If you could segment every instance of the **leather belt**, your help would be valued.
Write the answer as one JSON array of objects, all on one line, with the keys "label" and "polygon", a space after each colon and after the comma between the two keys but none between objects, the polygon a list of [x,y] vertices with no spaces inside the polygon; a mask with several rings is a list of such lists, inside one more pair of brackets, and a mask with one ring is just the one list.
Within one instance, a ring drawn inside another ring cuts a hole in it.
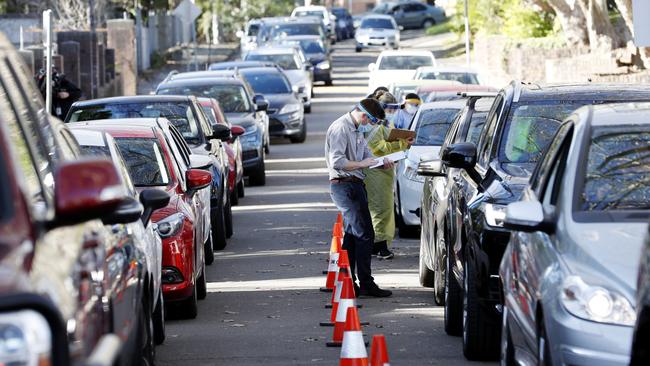
[{"label": "leather belt", "polygon": [[345,177],[335,178],[330,180],[330,183],[334,184],[345,183],[363,183],[363,180],[357,177],[351,176],[349,177]]}]

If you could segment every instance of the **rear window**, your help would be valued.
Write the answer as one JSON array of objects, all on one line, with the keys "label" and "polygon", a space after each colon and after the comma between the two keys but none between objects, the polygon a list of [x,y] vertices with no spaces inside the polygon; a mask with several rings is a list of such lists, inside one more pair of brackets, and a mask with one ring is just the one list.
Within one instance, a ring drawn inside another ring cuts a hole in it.
[{"label": "rear window", "polygon": [[321,10],[314,10],[312,11],[303,10],[299,11],[296,11],[294,14],[295,17],[299,17],[312,16],[323,18],[325,17],[325,12]]},{"label": "rear window", "polygon": [[585,211],[630,210],[639,209],[647,210],[650,206],[650,126],[621,126],[594,127],[591,138],[586,165],[585,181],[580,200],[580,210]]},{"label": "rear window", "polygon": [[298,65],[295,58],[293,54],[250,54],[246,56],[246,61],[263,61],[274,62],[283,69],[288,70],[298,70]]},{"label": "rear window", "polygon": [[270,39],[277,39],[282,38],[287,36],[302,35],[316,35],[321,36],[322,32],[321,25],[315,23],[311,24],[285,24],[277,25],[273,26],[270,32]]},{"label": "rear window", "polygon": [[503,163],[536,163],[551,141],[562,121],[583,104],[575,103],[560,103],[555,101],[545,103],[513,105],[504,129],[499,148],[499,161]]},{"label": "rear window", "polygon": [[405,55],[403,56],[384,56],[381,60],[378,69],[381,70],[390,70],[394,69],[403,70],[415,70],[420,67],[427,66],[433,66],[433,61],[431,57],[425,56],[409,56]]},{"label": "rear window", "polygon": [[290,84],[285,77],[278,72],[270,72],[266,73],[244,73],[244,76],[255,92],[261,94],[288,94],[292,92]]},{"label": "rear window", "polygon": [[243,86],[235,84],[227,84],[213,85],[196,85],[178,86],[164,87],[158,90],[156,94],[167,95],[194,95],[198,97],[202,97],[213,98],[219,101],[220,105],[225,113],[245,113],[251,111],[251,105]]},{"label": "rear window", "polygon": [[370,18],[363,20],[360,26],[360,28],[365,29],[394,29],[393,23],[388,19]]},{"label": "rear window", "polygon": [[167,186],[170,182],[169,173],[165,164],[162,150],[157,139],[151,138],[114,138],[126,163],[131,177],[135,186]]},{"label": "rear window", "polygon": [[442,145],[448,130],[460,109],[430,109],[421,111],[420,116],[417,122],[416,133],[416,137],[414,145]]},{"label": "rear window", "polygon": [[418,79],[431,80],[442,80],[457,81],[463,84],[473,84],[478,85],[479,83],[476,74],[472,73],[452,72],[432,72],[423,72],[419,74]]},{"label": "rear window", "polygon": [[74,122],[95,120],[112,119],[145,118],[156,118],[163,117],[167,119],[181,132],[183,137],[188,144],[195,145],[200,144],[199,127],[189,103],[181,102],[135,102],[131,103],[123,103],[96,105],[81,107],[73,111],[68,122]]}]

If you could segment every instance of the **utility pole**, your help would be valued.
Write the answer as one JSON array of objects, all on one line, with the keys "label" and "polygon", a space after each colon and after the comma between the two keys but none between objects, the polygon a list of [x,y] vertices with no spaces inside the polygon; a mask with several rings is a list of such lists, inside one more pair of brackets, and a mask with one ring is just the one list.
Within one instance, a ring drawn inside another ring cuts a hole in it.
[{"label": "utility pole", "polygon": [[90,69],[91,91],[90,89],[91,98],[95,98],[96,86],[96,72],[95,67],[98,67],[97,62],[95,62],[96,52],[97,43],[96,36],[96,29],[94,13],[94,8],[95,0],[89,0],[89,26],[91,34],[90,37]]},{"label": "utility pole", "polygon": [[470,0],[464,0],[465,25],[465,42],[466,62],[466,66],[469,67],[471,63],[470,48],[470,29],[469,22],[468,1]]},{"label": "utility pole", "polygon": [[52,23],[51,25],[52,17],[52,10],[48,9],[43,12],[43,29],[45,33],[46,61],[46,66],[45,70],[46,78],[46,86],[45,107],[47,113],[51,113],[52,107]]}]

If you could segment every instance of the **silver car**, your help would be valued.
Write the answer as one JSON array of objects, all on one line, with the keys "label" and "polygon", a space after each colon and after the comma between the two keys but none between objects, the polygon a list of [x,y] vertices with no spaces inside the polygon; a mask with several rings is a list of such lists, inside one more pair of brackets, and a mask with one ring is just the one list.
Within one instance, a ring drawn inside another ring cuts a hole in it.
[{"label": "silver car", "polygon": [[648,153],[650,142],[650,104],[612,104],[580,108],[563,123],[534,173],[521,201],[508,205],[504,216],[498,217],[513,233],[500,265],[503,305],[501,353],[502,364],[575,365],[628,365],[636,314],[634,306],[639,258],[650,212],[650,161]]},{"label": "silver car", "polygon": [[373,48],[371,47],[399,49],[400,40],[400,29],[392,17],[385,15],[369,15],[363,18],[355,34],[356,47],[355,48],[356,52],[360,52],[365,48]]}]

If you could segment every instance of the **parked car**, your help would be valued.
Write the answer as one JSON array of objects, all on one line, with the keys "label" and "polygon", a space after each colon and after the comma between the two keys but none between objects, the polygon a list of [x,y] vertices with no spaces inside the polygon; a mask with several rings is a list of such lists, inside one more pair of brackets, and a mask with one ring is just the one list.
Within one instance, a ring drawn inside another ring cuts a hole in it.
[{"label": "parked car", "polygon": [[302,100],[300,96],[292,89],[291,84],[282,70],[276,67],[267,67],[265,68],[253,68],[242,70],[241,74],[253,88],[255,92],[265,95],[269,103],[269,107],[267,111],[270,117],[269,128],[271,136],[282,137],[289,138],[292,143],[301,143],[305,141],[307,136],[307,126],[304,115]]},{"label": "parked car", "polygon": [[331,12],[336,18],[336,31],[338,40],[343,40],[348,39],[354,37],[355,29],[352,17],[346,8],[340,7],[331,7]]},{"label": "parked car", "polygon": [[[428,87],[451,87],[455,85],[463,85],[456,81],[438,80],[403,80],[399,81],[393,82],[387,85],[390,93],[393,94],[398,101],[403,101],[406,95],[410,93],[417,93],[417,89]],[[461,90],[457,86],[457,90]]]},{"label": "parked car", "polygon": [[373,8],[372,13],[389,15],[393,17],[399,26],[406,28],[421,28],[426,29],[434,25],[446,21],[446,16],[445,12],[442,8],[433,6],[417,1],[400,1],[398,2],[383,2]]},{"label": "parked car", "polygon": [[[0,157],[0,174],[3,178],[0,203],[0,242],[3,248],[0,260],[4,273],[0,301],[0,315],[3,325],[2,363],[11,364],[48,364],[59,365],[84,364],[96,356],[106,364],[139,364],[152,361],[154,349],[151,314],[142,284],[135,280],[125,286],[120,277],[144,269],[137,261],[107,262],[112,250],[121,246],[106,230],[103,222],[127,223],[141,219],[141,215],[122,215],[119,208],[131,202],[112,161],[102,158],[78,158],[76,142],[66,127],[45,112],[39,92],[22,60],[6,38],[0,34]],[[125,298],[111,310],[107,305],[120,296]],[[116,344],[121,346],[106,353],[106,344]],[[143,200],[145,207],[154,208],[157,202]]]},{"label": "parked car", "polygon": [[[222,161],[223,147],[216,135],[224,132],[222,128],[210,126],[201,107],[194,96],[186,96],[192,93],[186,93],[176,96],[136,96],[107,98],[76,102],[72,106],[65,122],[77,122],[107,119],[144,118],[153,118],[164,117],[176,127],[194,154],[205,155],[211,159],[211,171],[213,179],[212,185],[211,208],[212,237],[209,244],[218,249],[226,246],[226,223],[231,221],[232,214],[227,185],[227,165]],[[212,264],[212,258],[208,256],[208,262]]]},{"label": "parked car", "polygon": [[418,86],[415,93],[419,95],[422,100],[426,102],[431,102],[458,99],[464,93],[498,92],[499,90],[488,86],[468,84],[461,84],[454,81],[438,81],[442,84],[431,84]]},{"label": "parked car", "polygon": [[332,44],[336,43],[337,37],[335,27],[335,19],[325,6],[309,5],[311,6],[299,6],[293,9],[290,17],[315,17],[319,18],[325,27],[326,33],[331,40]]},{"label": "parked car", "polygon": [[[462,171],[458,169],[448,168],[443,165],[438,154],[432,159],[427,159],[420,162],[417,173],[424,178],[420,215],[421,227],[419,263],[419,278],[421,286],[434,288],[434,298],[437,305],[444,305],[447,251],[445,238],[449,236],[444,234],[447,224],[444,219],[448,204],[449,187]],[[456,143],[467,142],[477,143],[496,93],[486,94],[477,93],[468,97],[466,104],[459,116],[449,128],[440,150],[444,150],[448,146]]]},{"label": "parked car", "polygon": [[421,67],[417,69],[413,80],[442,80],[457,81],[463,84],[478,85],[483,84],[483,83],[479,74],[475,69],[458,66],[431,66],[427,67]]},{"label": "parked car", "polygon": [[164,208],[154,213],[151,220],[157,224],[157,232],[163,242],[162,277],[164,299],[166,304],[179,305],[176,310],[182,317],[195,318],[198,312],[197,300],[206,297],[205,260],[205,243],[208,239],[202,227],[209,217],[205,217],[204,203],[200,202],[197,196],[198,191],[209,188],[212,180],[211,173],[201,169],[192,169],[190,159],[186,150],[180,147],[185,141],[171,132],[172,126],[168,123],[160,123],[155,119],[128,119],[85,122],[74,124],[75,128],[83,128],[107,132],[114,138],[126,163],[135,186],[140,189],[146,187],[158,187],[165,190],[171,197],[169,204]]},{"label": "parked car", "polygon": [[263,25],[258,35],[258,42],[260,46],[275,43],[288,36],[305,35],[312,35],[319,36],[324,43],[331,43],[331,39],[328,32],[320,18],[316,17],[279,17],[266,20]]},{"label": "parked car", "polygon": [[417,174],[418,165],[421,160],[430,160],[437,157],[449,127],[466,104],[466,100],[456,100],[454,101],[430,103],[421,105],[409,128],[416,133],[415,141],[407,152],[407,158],[397,163],[395,178],[395,209],[398,232],[401,237],[412,237],[418,232],[420,224],[421,201],[424,181],[424,177]]},{"label": "parked car", "polygon": [[[211,125],[218,124],[228,127],[231,131],[232,139],[225,142],[225,149],[227,156],[228,168],[228,185],[230,192],[230,201],[233,205],[237,205],[240,198],[244,196],[244,181],[242,151],[242,147],[238,137],[245,133],[245,129],[240,126],[233,126],[226,118],[217,100],[213,98],[206,98],[200,97],[198,101],[208,118]],[[229,230],[227,224],[227,237],[232,236],[232,224]]]},{"label": "parked car", "polygon": [[[442,162],[450,168],[463,168],[463,172],[450,188],[449,206],[446,215],[450,237],[446,239],[450,249],[448,294],[445,304],[445,311],[450,311],[448,332],[452,334],[462,334],[464,354],[469,359],[497,358],[498,354],[499,324],[501,316],[496,305],[501,304],[498,267],[510,237],[510,232],[502,225],[506,205],[519,199],[528,180],[543,151],[548,147],[561,122],[576,109],[585,105],[619,101],[650,100],[650,90],[647,86],[586,84],[546,86],[513,82],[498,94],[490,111],[485,127],[477,145],[466,143],[451,145],[442,153]],[[461,161],[461,156],[468,159]]]},{"label": "parked car", "polygon": [[258,44],[257,36],[261,27],[262,19],[252,19],[246,23],[244,30],[236,33],[237,37],[240,38],[240,53],[243,54],[253,49],[257,48]]},{"label": "parked car", "polygon": [[240,138],[243,150],[242,154],[243,158],[244,172],[252,185],[264,185],[266,176],[265,171],[265,151],[268,146],[268,117],[266,113],[268,102],[262,95],[253,96],[253,91],[246,82],[237,78],[211,78],[207,77],[187,78],[160,84],[157,89],[156,93],[162,95],[186,95],[191,94],[204,97],[214,98],[218,100],[226,116],[231,123],[243,127],[246,131]]},{"label": "parked car", "polygon": [[512,233],[499,269],[503,294],[501,357],[509,365],[532,361],[544,365],[629,365],[636,313],[634,308],[639,260],[650,212],[650,183],[647,178],[650,168],[647,152],[650,141],[650,104],[617,104],[583,107],[570,116],[559,128],[538,164],[520,201],[509,204],[504,213],[497,216]]},{"label": "parked car", "polygon": [[225,62],[221,62],[210,64],[208,71],[231,70],[239,70],[252,67],[266,67],[275,66],[276,64],[272,62],[252,61],[229,61]]},{"label": "parked car", "polygon": [[372,14],[364,17],[361,21],[355,35],[356,46],[355,47],[356,52],[360,52],[365,48],[387,48],[398,49],[400,44],[400,28],[392,17],[385,15],[376,15]]},{"label": "parked car", "polygon": [[[127,201],[118,208],[119,215],[131,215],[137,219],[132,222],[124,224],[116,223],[116,220],[105,220],[106,228],[120,245],[107,259],[109,266],[114,266],[116,262],[124,260],[125,254],[130,254],[131,258],[136,260],[145,269],[139,272],[133,271],[121,274],[121,282],[129,289],[128,283],[142,283],[143,296],[147,297],[145,302],[150,308],[153,324],[153,336],[156,344],[163,344],[165,337],[165,317],[161,277],[162,255],[162,241],[154,229],[154,224],[150,222],[151,210],[166,207],[169,202],[169,194],[161,190],[153,189],[145,189],[141,195],[137,191],[132,181],[126,164],[113,138],[105,132],[84,129],[70,128],[75,140],[79,143],[80,153],[84,155],[110,158],[115,165],[121,181],[131,199]],[[115,315],[121,315],[112,322],[115,329],[125,329],[118,322],[130,322],[129,313],[116,311]],[[114,297],[112,308],[128,305],[130,300],[120,293],[116,293]],[[150,202],[154,196],[156,203],[155,208],[148,204],[149,211],[145,214],[139,201]]]},{"label": "parked car", "polygon": [[646,232],[640,260],[637,285],[636,304],[636,322],[634,332],[630,362],[630,366],[641,366],[650,363],[650,353],[647,346],[650,335],[650,225]]},{"label": "parked car", "polygon": [[283,39],[278,43],[281,45],[297,45],[300,47],[306,58],[312,66],[313,80],[315,82],[322,81],[328,86],[332,86],[332,79],[331,72],[332,66],[331,53],[331,49],[324,44],[317,36],[290,36]]},{"label": "parked car", "polygon": [[386,86],[387,83],[397,80],[408,80],[412,79],[417,69],[422,66],[436,66],[436,59],[431,51],[408,49],[410,50],[388,50],[382,51],[378,57],[376,62],[368,65],[369,75],[369,93],[373,92],[378,86]]},{"label": "parked car", "polygon": [[247,61],[268,61],[273,62],[283,69],[285,73],[292,85],[298,88],[298,92],[301,96],[303,100],[304,112],[311,113],[311,99],[313,95],[313,89],[311,73],[312,68],[311,64],[304,63],[299,54],[294,48],[278,47],[266,47],[249,52],[244,59]]}]

